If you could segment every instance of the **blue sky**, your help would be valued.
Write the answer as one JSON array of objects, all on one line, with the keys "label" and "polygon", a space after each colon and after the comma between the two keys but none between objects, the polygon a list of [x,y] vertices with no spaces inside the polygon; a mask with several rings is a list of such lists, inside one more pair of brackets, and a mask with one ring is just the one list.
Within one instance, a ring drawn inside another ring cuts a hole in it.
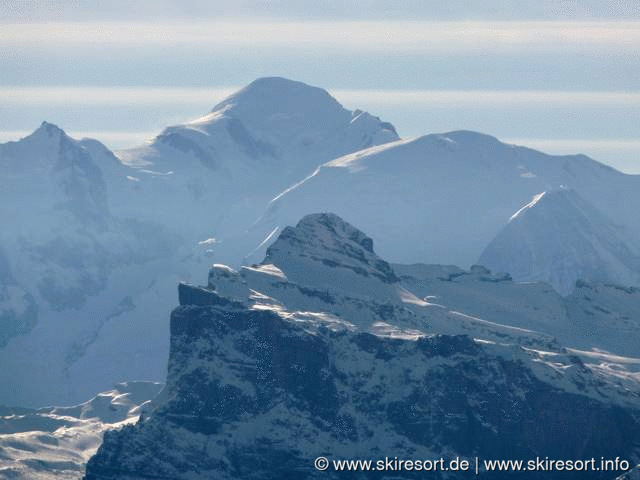
[{"label": "blue sky", "polygon": [[582,1],[529,2],[509,0],[445,2],[409,1],[400,4],[375,0],[333,2],[279,1],[206,2],[202,1],[0,1],[0,141],[16,139],[36,128],[42,120],[54,122],[75,136],[94,136],[113,148],[134,147],[166,126],[201,116],[228,93],[260,76],[280,75],[327,88],[347,108],[362,108],[395,124],[402,137],[464,128],[492,134],[503,140],[535,147],[553,153],[585,153],[627,172],[640,173],[640,8],[637,1],[596,2]]}]

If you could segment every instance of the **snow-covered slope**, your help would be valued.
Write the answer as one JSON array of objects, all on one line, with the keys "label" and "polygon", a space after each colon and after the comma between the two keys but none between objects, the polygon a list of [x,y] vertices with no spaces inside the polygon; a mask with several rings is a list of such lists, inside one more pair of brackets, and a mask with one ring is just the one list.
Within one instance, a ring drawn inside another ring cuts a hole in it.
[{"label": "snow-covered slope", "polygon": [[[225,261],[239,263],[245,254],[244,244],[238,245],[236,237],[254,222],[270,199],[282,190],[313,172],[319,165],[342,155],[399,139],[394,127],[365,112],[346,110],[323,89],[282,78],[259,78],[214,107],[209,114],[185,124],[168,127],[148,145],[117,153],[125,164],[136,167],[140,202],[162,205],[162,210],[154,213],[172,218],[181,231],[192,233],[200,241],[215,237],[219,243],[213,249],[225,257]],[[151,213],[134,207],[142,216]],[[192,216],[184,216],[186,210],[192,211]]]},{"label": "snow-covered slope", "polygon": [[640,253],[638,244],[634,245],[625,238],[625,232],[578,195],[575,191],[566,188],[537,194],[532,201],[517,211],[511,218],[509,222],[483,252],[478,262],[495,271],[507,272],[517,281],[546,281],[562,294],[569,294],[574,288],[577,280],[617,283],[623,285],[638,285],[640,281]]},{"label": "snow-covered slope", "polygon": [[[98,141],[75,141],[54,125],[44,123],[33,134],[19,141],[0,145],[0,362],[0,404],[31,406],[73,403],[126,378],[150,380],[162,378],[163,360],[169,348],[157,320],[165,315],[169,305],[161,308],[155,295],[164,287],[153,284],[160,277],[174,284],[179,278],[176,271],[178,241],[170,228],[146,221],[114,216],[110,210],[110,186],[127,187],[126,170]],[[140,307],[146,315],[137,315]]]},{"label": "snow-covered slope", "polygon": [[544,283],[521,284],[477,266],[468,271],[449,265],[391,265],[378,256],[371,238],[332,213],[306,215],[295,227],[286,227],[269,249],[263,262],[236,270],[220,264],[211,268],[207,287],[179,286],[180,306],[173,312],[167,388],[137,425],[138,405],[156,394],[158,386],[133,383],[103,394],[80,406],[37,410],[3,409],[0,424],[0,473],[11,473],[14,478],[80,478],[82,465],[95,450],[103,431],[130,423],[121,431],[108,434],[98,454],[89,464],[86,478],[291,478],[312,477],[315,457],[377,459],[399,451],[416,458],[467,456],[526,458],[537,455],[571,459],[576,455],[621,456],[637,462],[640,406],[640,289],[581,283],[570,297],[562,297]]},{"label": "snow-covered slope", "polygon": [[617,368],[617,357],[639,358],[640,354],[638,332],[640,328],[640,289],[605,284],[580,282],[571,295],[561,296],[547,283],[518,283],[513,281],[509,275],[492,273],[484,267],[475,266],[469,271],[438,265],[405,265],[393,264],[392,267],[404,287],[429,303],[445,306],[457,320],[466,318],[470,323],[501,325],[509,326],[518,331],[538,332],[554,339],[560,344],[585,352],[583,358],[586,363],[603,368]]},{"label": "snow-covered slope", "polygon": [[[98,142],[89,139],[75,141],[55,126],[46,123],[26,139],[0,146],[0,355],[0,403],[33,405],[73,403],[120,380],[131,379],[161,380],[169,344],[165,333],[175,283],[197,279],[204,265],[223,262],[237,268],[243,258],[261,261],[285,225],[294,225],[309,211],[336,211],[371,235],[382,258],[398,261],[434,261],[470,265],[516,210],[534,194],[562,185],[570,186],[611,220],[633,243],[638,237],[638,177],[624,175],[582,156],[552,157],[528,149],[506,145],[484,135],[461,131],[400,141],[392,126],[364,112],[344,110],[325,90],[279,78],[259,79],[218,105],[205,117],[164,131],[148,145],[115,155]],[[353,232],[329,215],[321,222],[305,222],[269,250],[265,264],[243,267],[236,273],[221,267],[212,276],[227,274],[232,281],[219,287],[241,292],[246,302],[252,288],[298,310],[333,312],[327,305],[334,299],[336,315],[359,311],[362,326],[402,317],[402,328],[419,331],[424,327],[414,308],[428,309],[431,324],[455,330],[460,321],[412,294],[370,249],[371,239]],[[322,243],[332,228],[342,233],[331,254]],[[253,224],[277,194],[261,221]]]},{"label": "snow-covered slope", "polygon": [[[351,154],[325,164],[306,180],[286,190],[272,201],[269,209],[254,230],[255,236],[263,238],[275,228],[281,228],[314,211],[332,211],[349,221],[356,223],[374,239],[381,255],[389,260],[400,262],[450,263],[466,267],[475,262],[482,251],[508,221],[511,215],[538,193],[563,186],[573,189],[636,240],[640,237],[640,212],[635,206],[640,200],[640,176],[625,175],[583,156],[551,156],[529,149],[505,144],[492,137],[470,132],[459,131],[398,141]],[[257,259],[263,254],[263,250],[256,252]]]},{"label": "snow-covered slope", "polygon": [[[166,172],[171,171],[177,172],[192,169],[194,161],[210,170],[221,180],[236,182],[234,188],[253,189],[260,187],[265,190],[276,191],[309,174],[321,163],[357,150],[399,139],[393,126],[365,112],[346,110],[323,89],[279,77],[257,79],[215,106],[209,114],[183,125],[169,127],[154,139],[149,146],[119,153],[128,164],[147,164],[150,169]],[[254,183],[262,176],[269,176],[269,182]]]},{"label": "snow-covered slope", "polygon": [[215,107],[211,114],[185,125],[168,128],[147,146],[118,154],[126,164],[96,140],[70,138],[59,128],[46,122],[30,136],[0,146],[0,319],[0,404],[32,406],[73,403],[124,379],[161,380],[169,345],[165,333],[176,282],[188,281],[215,257],[238,263],[254,245],[242,235],[277,192],[308,174],[323,162],[364,147],[398,139],[393,127],[366,113],[347,111],[323,89],[279,78],[259,79]]},{"label": "snow-covered slope", "polygon": [[100,168],[96,165],[88,152],[80,146],[55,125],[44,122],[35,132],[21,140],[0,145],[0,175],[3,180],[1,195],[3,202],[0,212],[3,221],[17,220],[37,228],[42,227],[47,228],[51,222],[40,223],[44,218],[31,218],[35,210],[39,212],[47,212],[51,209],[66,211],[84,224],[93,223],[104,224],[108,213],[106,187]]},{"label": "snow-covered slope", "polygon": [[[636,439],[640,433],[640,359],[638,355],[638,319],[628,316],[628,348],[634,349],[635,357],[565,346],[552,337],[570,318],[540,319],[537,331],[517,324],[525,317],[544,317],[565,299],[543,284],[521,285],[476,266],[469,273],[453,267],[392,266],[376,255],[372,239],[334,214],[312,214],[282,232],[262,263],[237,270],[214,264],[206,287],[179,285],[180,306],[171,315],[171,343],[166,388],[156,407],[142,422],[105,435],[104,443],[87,465],[86,479],[204,478],[344,478],[344,472],[315,470],[313,462],[319,456],[335,459],[433,458],[474,457],[502,459],[620,457],[637,463],[640,456]],[[436,292],[436,281],[459,289],[458,297],[420,299],[423,290]],[[616,295],[605,287],[585,286],[593,308]],[[640,307],[638,291],[617,291],[619,305]],[[422,478],[425,472],[379,472],[371,478]],[[544,472],[548,478],[585,478],[561,472]],[[591,346],[612,346],[591,335]],[[480,469],[480,478],[503,478]],[[567,340],[587,340],[587,336],[563,336]],[[434,478],[451,478],[438,472],[428,472]],[[482,294],[495,300],[485,305]],[[586,305],[578,297],[574,305]]]},{"label": "snow-covered slope", "polygon": [[150,402],[162,388],[162,384],[146,382],[129,382],[116,385],[112,390],[100,393],[90,400],[77,406],[64,408],[50,407],[33,410],[21,408],[10,409],[0,407],[0,477],[4,479],[45,480],[53,479],[77,480],[82,477],[86,463],[101,443],[105,431],[136,422],[141,414],[150,409]]},{"label": "snow-covered slope", "polygon": [[640,357],[639,342],[640,290],[598,283],[581,283],[572,295],[563,297],[546,283],[516,283],[506,274],[493,274],[484,267],[476,266],[467,271],[452,266],[388,264],[375,253],[373,240],[334,214],[312,214],[305,217],[294,227],[286,227],[269,249],[263,262],[235,270],[223,265],[215,265],[210,269],[207,288],[225,297],[249,306],[258,303],[297,312],[324,312],[335,320],[346,319],[358,328],[374,332],[386,330],[399,332],[410,331],[412,335],[437,333],[456,334],[463,333],[489,341],[514,343],[544,349],[554,343],[585,351],[595,350],[627,357]]}]

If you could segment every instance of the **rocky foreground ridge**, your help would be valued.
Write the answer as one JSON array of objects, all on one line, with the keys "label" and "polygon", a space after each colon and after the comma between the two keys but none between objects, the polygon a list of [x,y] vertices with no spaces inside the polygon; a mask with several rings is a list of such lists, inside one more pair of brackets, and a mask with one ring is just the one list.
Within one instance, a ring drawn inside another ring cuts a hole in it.
[{"label": "rocky foreground ridge", "polygon": [[[295,228],[286,229],[267,253],[266,261],[237,272],[223,266],[213,266],[207,287],[179,285],[180,305],[171,314],[171,343],[166,388],[155,402],[157,407],[137,423],[105,434],[103,445],[88,463],[85,479],[197,479],[424,478],[425,472],[354,472],[318,471],[314,459],[427,459],[447,458],[528,459],[547,456],[554,459],[623,458],[635,465],[640,457],[640,387],[632,369],[614,374],[589,362],[585,352],[565,348],[549,335],[467,316],[413,295],[407,287],[408,267],[402,276],[375,255],[370,238],[332,214],[306,216]],[[494,286],[509,279],[494,277],[484,269],[465,274],[480,276],[485,284]],[[544,472],[544,478],[585,478],[585,472]],[[428,472],[434,478],[465,478],[473,473]],[[540,478],[538,473],[512,473],[504,478]],[[494,473],[480,472],[480,478],[501,478]],[[624,472],[612,472],[599,478],[614,478]],[[453,271],[450,280],[465,275]]]}]

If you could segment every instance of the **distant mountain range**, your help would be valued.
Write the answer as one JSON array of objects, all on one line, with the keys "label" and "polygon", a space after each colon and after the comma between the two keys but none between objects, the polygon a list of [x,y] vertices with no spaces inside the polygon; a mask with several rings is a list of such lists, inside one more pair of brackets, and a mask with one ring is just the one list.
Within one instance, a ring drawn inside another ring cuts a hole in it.
[{"label": "distant mountain range", "polygon": [[581,155],[560,157],[547,155],[522,147],[504,144],[492,137],[472,132],[451,132],[406,140],[401,140],[348,155],[322,165],[314,174],[276,197],[257,225],[264,232],[296,222],[307,212],[330,211],[359,224],[375,240],[382,255],[392,261],[455,264],[466,268],[477,262],[483,250],[508,222],[511,216],[540,193],[563,188],[573,190],[600,211],[637,246],[640,235],[640,210],[631,206],[640,200],[640,176],[625,175]]},{"label": "distant mountain range", "polygon": [[[310,213],[333,212],[365,231],[384,260],[397,263],[454,264],[468,271],[474,263],[486,263],[498,278],[547,283],[564,295],[578,295],[585,287],[608,290],[638,285],[640,177],[621,173],[581,155],[557,157],[506,144],[483,134],[461,131],[401,140],[392,125],[365,112],[346,110],[323,89],[280,78],[262,78],[215,106],[209,114],[183,125],[169,127],[145,146],[115,153],[94,139],[72,140],[59,128],[45,122],[30,137],[0,145],[0,365],[0,404],[31,406],[76,403],[125,379],[162,380],[169,347],[166,331],[176,283],[195,280],[212,262],[236,268],[268,259],[288,261],[282,241],[292,232],[286,228]],[[371,264],[363,268],[358,259],[340,278],[326,277],[324,282],[350,283],[343,275],[364,268],[371,280],[387,276],[390,283],[366,283],[359,276],[354,285],[386,299],[406,295],[429,296],[427,289],[403,294],[394,283],[398,270],[389,270],[365,249],[360,252]],[[306,251],[296,262],[300,271],[286,273],[297,282],[311,273],[301,266],[312,261],[318,247],[326,264],[334,262],[321,239],[307,240]],[[464,314],[490,318],[486,305],[477,301]],[[549,291],[551,306],[564,302]],[[607,310],[624,326],[616,308]],[[517,307],[508,301],[501,312]],[[338,245],[339,262],[346,261]]]}]

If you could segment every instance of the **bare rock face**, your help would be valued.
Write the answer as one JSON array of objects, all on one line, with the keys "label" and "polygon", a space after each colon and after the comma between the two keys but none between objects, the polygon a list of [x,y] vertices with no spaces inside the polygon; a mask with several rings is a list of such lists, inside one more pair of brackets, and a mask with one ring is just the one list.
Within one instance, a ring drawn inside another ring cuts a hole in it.
[{"label": "bare rock face", "polygon": [[[195,299],[195,303],[178,306],[171,315],[171,348],[166,389],[156,410],[133,426],[106,433],[103,445],[87,465],[86,480],[101,479],[191,478],[215,479],[363,478],[333,471],[317,472],[313,463],[316,457],[374,459],[391,457],[422,459],[453,456],[491,458],[525,459],[548,456],[552,458],[637,457],[637,439],[640,434],[640,411],[558,388],[537,378],[521,358],[511,358],[468,337],[440,335],[412,340],[386,337],[323,324],[289,320],[282,312],[250,308],[237,304],[201,304],[201,289],[183,293],[193,287],[182,286],[182,299]],[[366,478],[419,478],[425,472],[378,472]],[[588,381],[590,372],[579,362],[569,367]],[[546,478],[582,478],[579,473],[554,472]],[[494,473],[483,478],[497,478]]]}]

